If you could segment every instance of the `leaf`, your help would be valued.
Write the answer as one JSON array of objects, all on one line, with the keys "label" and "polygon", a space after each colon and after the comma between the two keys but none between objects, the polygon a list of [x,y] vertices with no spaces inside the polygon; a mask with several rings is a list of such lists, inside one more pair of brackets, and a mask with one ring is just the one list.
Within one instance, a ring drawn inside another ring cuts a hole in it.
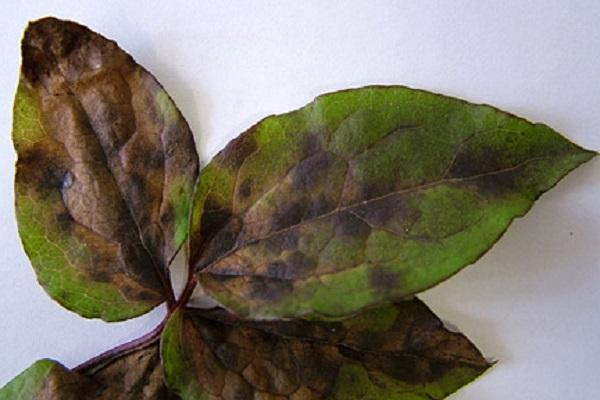
[{"label": "leaf", "polygon": [[89,376],[71,371],[55,361],[44,359],[35,363],[0,390],[0,400],[72,400],[87,399],[110,400],[160,400],[177,399],[165,386],[163,373],[158,352],[158,345],[156,344],[127,355]]},{"label": "leaf", "polygon": [[99,370],[95,370],[90,376],[104,388],[102,395],[107,399],[136,400],[140,399],[151,400],[176,399],[177,397],[168,390],[165,383],[163,368],[161,364],[158,342],[148,347],[139,350],[120,358]]},{"label": "leaf", "polygon": [[524,215],[540,195],[558,182],[564,175],[596,154],[573,144],[546,125],[532,123],[492,107],[399,86],[359,88],[324,95],[297,111],[266,118],[230,143],[202,171],[194,201],[190,237],[191,261],[200,284],[209,295],[237,314],[256,319],[289,318],[301,316],[332,319],[350,315],[366,307],[415,294],[442,281],[482,256],[500,237],[513,219]]},{"label": "leaf", "polygon": [[311,322],[299,320],[282,322],[250,322],[233,319],[231,315],[218,311],[211,314],[190,309],[177,311],[168,322],[161,340],[161,353],[168,386],[185,400],[200,399],[204,400],[231,399],[289,400],[334,399],[339,400],[412,399],[442,399],[482,374],[490,365],[464,335],[447,331],[439,320],[419,299],[382,307],[341,322]]},{"label": "leaf", "polygon": [[168,285],[165,270],[185,239],[188,228],[189,202],[197,174],[198,161],[192,134],[186,122],[162,86],[115,43],[78,24],[53,18],[46,18],[30,23],[22,41],[22,69],[14,105],[13,140],[18,155],[15,183],[17,219],[22,242],[36,272],[38,280],[50,296],[66,307],[86,317],[99,317],[108,321],[121,320],[142,314],[163,301]]}]

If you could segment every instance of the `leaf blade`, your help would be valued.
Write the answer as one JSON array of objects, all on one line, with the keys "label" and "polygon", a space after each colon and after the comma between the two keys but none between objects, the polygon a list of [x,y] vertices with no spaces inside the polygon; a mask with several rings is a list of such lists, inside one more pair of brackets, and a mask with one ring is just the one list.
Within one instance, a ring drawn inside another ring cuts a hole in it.
[{"label": "leaf blade", "polygon": [[596,154],[576,146],[545,125],[534,124],[494,108],[404,87],[368,87],[323,95],[300,110],[264,119],[231,143],[202,171],[194,203],[190,237],[191,257],[200,284],[217,301],[240,315],[260,319],[297,317],[340,318],[372,305],[408,296],[435,285],[475,261],[495,243],[514,218],[524,215],[535,200],[573,169]]},{"label": "leaf blade", "polygon": [[271,399],[366,399],[389,398],[442,399],[476,378],[490,366],[472,344],[464,336],[446,331],[437,317],[420,301],[413,300],[366,312],[357,317],[340,322],[329,323],[304,321],[254,322],[240,321],[221,311],[194,314],[190,311],[177,311],[166,326],[161,343],[161,350],[167,385],[183,399],[266,398]]},{"label": "leaf blade", "polygon": [[78,24],[46,17],[29,25],[22,43],[23,61],[21,75],[14,106],[13,141],[18,157],[15,180],[15,199],[19,232],[40,283],[52,297],[64,306],[86,317],[101,318],[110,321],[126,319],[146,312],[164,300],[170,290],[166,282],[167,266],[185,240],[189,200],[197,174],[198,161],[191,132],[175,105],[157,81],[113,42]]}]

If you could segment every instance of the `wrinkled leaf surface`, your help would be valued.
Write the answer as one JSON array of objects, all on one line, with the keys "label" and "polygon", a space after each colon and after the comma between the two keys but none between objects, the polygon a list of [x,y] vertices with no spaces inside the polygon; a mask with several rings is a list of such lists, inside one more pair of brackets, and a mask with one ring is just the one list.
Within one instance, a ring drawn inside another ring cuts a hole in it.
[{"label": "wrinkled leaf surface", "polygon": [[365,307],[417,293],[445,279],[475,261],[495,243],[515,217],[523,216],[542,193],[552,187],[567,173],[596,154],[570,142],[545,124],[535,124],[494,108],[404,87],[368,87],[323,95],[300,110],[266,118],[233,141],[203,169],[194,201],[190,238],[191,260],[199,281],[208,294],[239,315],[259,319],[305,316],[336,318],[350,315]]},{"label": "wrinkled leaf surface", "polygon": [[176,312],[168,322],[161,341],[161,353],[168,386],[185,400],[255,399],[266,400],[310,400],[314,399],[357,400],[395,399],[410,400],[441,399],[473,380],[490,366],[476,348],[463,335],[447,331],[440,320],[419,300],[415,299],[369,311],[351,319],[338,322],[310,322],[301,320],[280,322],[250,322],[233,319],[231,315],[218,311],[211,314],[190,309]]},{"label": "wrinkled leaf surface", "polygon": [[29,24],[22,42],[22,69],[14,106],[13,142],[18,155],[15,183],[17,217],[21,238],[41,284],[51,296],[64,306],[86,317],[100,317],[106,320],[125,319],[145,312],[163,300],[166,268],[185,239],[188,228],[189,201],[197,173],[198,160],[192,135],[187,124],[166,92],[154,78],[113,42],[76,23],[46,18]]}]

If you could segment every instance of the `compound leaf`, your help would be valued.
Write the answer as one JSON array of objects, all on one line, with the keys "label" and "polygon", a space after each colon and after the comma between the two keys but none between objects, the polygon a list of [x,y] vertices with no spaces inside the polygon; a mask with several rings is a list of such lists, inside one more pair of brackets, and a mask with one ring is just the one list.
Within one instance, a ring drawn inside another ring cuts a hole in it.
[{"label": "compound leaf", "polygon": [[477,260],[497,241],[515,217],[523,216],[541,194],[552,187],[567,173],[597,154],[580,148],[544,124],[533,123],[494,108],[405,87],[364,87],[323,95],[300,110],[266,118],[233,141],[210,162],[201,174],[193,205],[190,239],[191,259],[198,280],[208,294],[229,309],[242,316],[257,319],[271,319],[304,316],[331,320],[350,315],[363,308],[415,294],[436,284]]},{"label": "compound leaf", "polygon": [[198,160],[190,129],[175,105],[156,79],[113,42],[75,23],[48,17],[29,24],[22,42],[22,69],[14,105],[13,140],[18,156],[15,181],[16,209],[20,236],[40,282],[50,296],[66,307],[86,317],[99,317],[109,321],[125,319],[142,314],[164,300],[167,267],[185,239],[188,228],[189,203],[197,174]]},{"label": "compound leaf", "polygon": [[176,400],[175,396],[170,394],[166,386],[158,352],[158,345],[155,344],[122,357],[89,375],[73,372],[56,362],[46,359],[38,361],[15,378],[0,390],[0,400],[77,400],[81,399],[100,400],[137,400],[141,399],[154,400]]},{"label": "compound leaf", "polygon": [[267,400],[313,400],[317,399],[350,400],[402,399],[421,400],[443,399],[483,373],[490,365],[464,335],[447,331],[440,320],[419,300],[415,299],[372,310],[341,322],[310,322],[301,320],[278,322],[251,322],[238,320],[221,310],[211,314],[190,309],[177,311],[168,322],[161,341],[161,353],[168,386],[184,400],[256,399]]}]

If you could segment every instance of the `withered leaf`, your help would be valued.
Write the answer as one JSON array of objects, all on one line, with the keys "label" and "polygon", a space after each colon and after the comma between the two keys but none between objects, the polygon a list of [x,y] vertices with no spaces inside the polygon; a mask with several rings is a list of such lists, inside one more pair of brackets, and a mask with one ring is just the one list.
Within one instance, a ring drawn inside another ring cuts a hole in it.
[{"label": "withered leaf", "polygon": [[162,301],[165,295],[167,267],[187,236],[189,204],[198,169],[198,159],[192,134],[186,122],[171,99],[156,79],[113,42],[76,23],[49,18],[30,23],[22,40],[22,69],[14,106],[13,142],[18,155],[15,183],[17,217],[22,241],[40,282],[49,295],[66,307],[86,317],[99,317],[106,320],[121,320],[144,313]]},{"label": "withered leaf", "polygon": [[490,365],[464,335],[447,331],[439,320],[418,298],[368,311],[350,319],[337,322],[312,322],[299,320],[278,322],[253,322],[238,320],[222,310],[211,313],[190,309],[177,311],[168,322],[161,340],[161,354],[168,386],[185,400],[302,400],[325,399],[345,400],[408,399],[422,400],[443,399],[484,372]]},{"label": "withered leaf", "polygon": [[159,356],[158,345],[155,344],[122,357],[90,375],[73,372],[56,362],[48,359],[38,361],[10,382],[0,390],[0,400],[78,400],[82,399],[99,400],[174,400],[178,398],[167,389]]},{"label": "withered leaf", "polygon": [[239,315],[256,319],[289,318],[300,316],[335,319],[352,314],[365,307],[415,294],[440,282],[475,261],[495,243],[515,217],[523,216],[541,194],[552,187],[567,173],[597,154],[575,145],[547,126],[533,123],[494,108],[405,87],[393,86],[360,88],[323,95],[300,110],[266,118],[233,141],[211,161],[201,173],[193,207],[190,237],[191,260],[199,282],[210,296]]}]

